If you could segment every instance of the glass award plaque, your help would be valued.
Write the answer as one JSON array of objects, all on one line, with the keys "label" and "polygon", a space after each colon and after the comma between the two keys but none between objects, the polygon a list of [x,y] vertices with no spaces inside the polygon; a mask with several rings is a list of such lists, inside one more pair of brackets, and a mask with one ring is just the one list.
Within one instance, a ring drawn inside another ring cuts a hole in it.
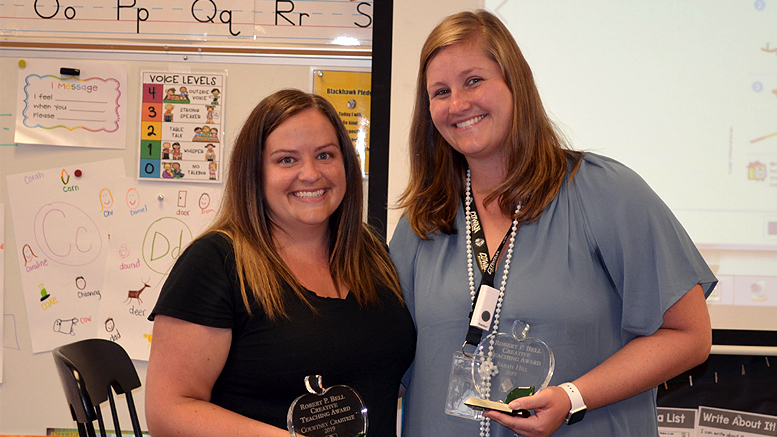
[{"label": "glass award plaque", "polygon": [[476,349],[472,363],[472,377],[479,396],[468,401],[476,407],[490,409],[500,409],[496,408],[483,407],[483,402],[478,403],[477,400],[501,403],[505,404],[518,397],[532,394],[547,387],[553,374],[555,362],[552,351],[542,340],[528,336],[529,325],[516,320],[513,324],[511,333],[492,333],[483,339]]},{"label": "glass award plaque", "polygon": [[367,410],[359,394],[351,387],[344,385],[338,385],[323,389],[321,375],[305,376],[305,385],[309,393],[299,396],[290,406],[287,416],[287,427],[292,437],[362,437],[366,436],[368,424],[367,417]]}]

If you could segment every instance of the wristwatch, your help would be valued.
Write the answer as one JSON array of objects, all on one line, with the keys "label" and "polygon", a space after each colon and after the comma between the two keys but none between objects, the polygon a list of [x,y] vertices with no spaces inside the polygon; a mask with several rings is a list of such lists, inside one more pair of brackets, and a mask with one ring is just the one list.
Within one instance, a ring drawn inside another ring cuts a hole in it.
[{"label": "wristwatch", "polygon": [[568,426],[581,421],[584,417],[587,409],[582,396],[577,388],[574,384],[568,382],[558,386],[565,390],[571,402],[571,408],[565,420]]}]

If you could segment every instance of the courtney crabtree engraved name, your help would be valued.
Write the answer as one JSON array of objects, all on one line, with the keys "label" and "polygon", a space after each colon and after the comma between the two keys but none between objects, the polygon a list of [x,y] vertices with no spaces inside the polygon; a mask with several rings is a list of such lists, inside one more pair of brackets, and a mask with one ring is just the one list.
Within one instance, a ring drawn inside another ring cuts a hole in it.
[{"label": "courtney crabtree engraved name", "polygon": [[[334,386],[324,390],[321,386],[320,376],[309,377],[305,378],[309,393],[298,397],[292,404],[288,413],[287,423],[291,436],[295,436],[299,434],[309,437],[320,437],[334,435],[351,437],[365,435],[367,428],[367,412],[358,393],[350,387],[342,385]],[[311,378],[317,378],[315,385],[311,382]]]}]

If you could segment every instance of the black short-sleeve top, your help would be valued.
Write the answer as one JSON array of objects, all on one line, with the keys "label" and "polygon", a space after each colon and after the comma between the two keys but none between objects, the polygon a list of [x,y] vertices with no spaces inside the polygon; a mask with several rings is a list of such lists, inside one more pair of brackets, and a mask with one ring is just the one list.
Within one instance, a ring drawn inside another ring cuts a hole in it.
[{"label": "black short-sleeve top", "polygon": [[415,348],[415,329],[407,308],[385,288],[379,288],[382,305],[361,307],[351,293],[344,299],[322,298],[311,292],[309,297],[316,311],[312,311],[285,284],[285,304],[289,316],[287,320],[271,322],[266,319],[257,303],[249,296],[253,317],[245,308],[238,283],[233,250],[230,242],[223,236],[213,233],[195,240],[183,253],[173,267],[163,287],[150,319],[160,314],[207,326],[232,329],[232,342],[226,363],[212,390],[211,402],[242,415],[285,429],[288,409],[297,397],[307,393],[303,378],[308,375],[322,375],[324,388],[342,384],[350,386],[358,392],[368,409],[369,436],[395,436],[398,389],[402,376],[412,362]]}]

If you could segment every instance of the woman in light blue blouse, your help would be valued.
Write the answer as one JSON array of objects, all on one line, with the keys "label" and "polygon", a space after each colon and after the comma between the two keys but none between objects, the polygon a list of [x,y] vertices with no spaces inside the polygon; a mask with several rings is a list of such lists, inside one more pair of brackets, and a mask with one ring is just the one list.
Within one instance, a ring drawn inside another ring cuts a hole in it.
[{"label": "woman in light blue blouse", "polygon": [[[459,13],[443,20],[430,34],[422,50],[410,138],[411,177],[399,204],[405,211],[389,245],[418,334],[415,362],[404,380],[407,387],[403,427],[404,436],[657,436],[655,386],[707,359],[711,345],[711,328],[705,300],[717,282],[685,231],[667,207],[637,174],[612,159],[567,148],[543,109],[531,71],[509,31],[491,13],[480,11]],[[501,319],[500,333],[510,329],[509,320],[520,320],[531,325],[531,335],[546,342],[555,355],[556,367],[549,386],[535,395],[511,401],[510,408],[532,410],[534,414],[526,419],[488,410],[482,422],[445,414],[451,363],[467,335],[473,300],[483,277],[480,259],[498,261],[493,287],[502,299],[493,316]]]}]

